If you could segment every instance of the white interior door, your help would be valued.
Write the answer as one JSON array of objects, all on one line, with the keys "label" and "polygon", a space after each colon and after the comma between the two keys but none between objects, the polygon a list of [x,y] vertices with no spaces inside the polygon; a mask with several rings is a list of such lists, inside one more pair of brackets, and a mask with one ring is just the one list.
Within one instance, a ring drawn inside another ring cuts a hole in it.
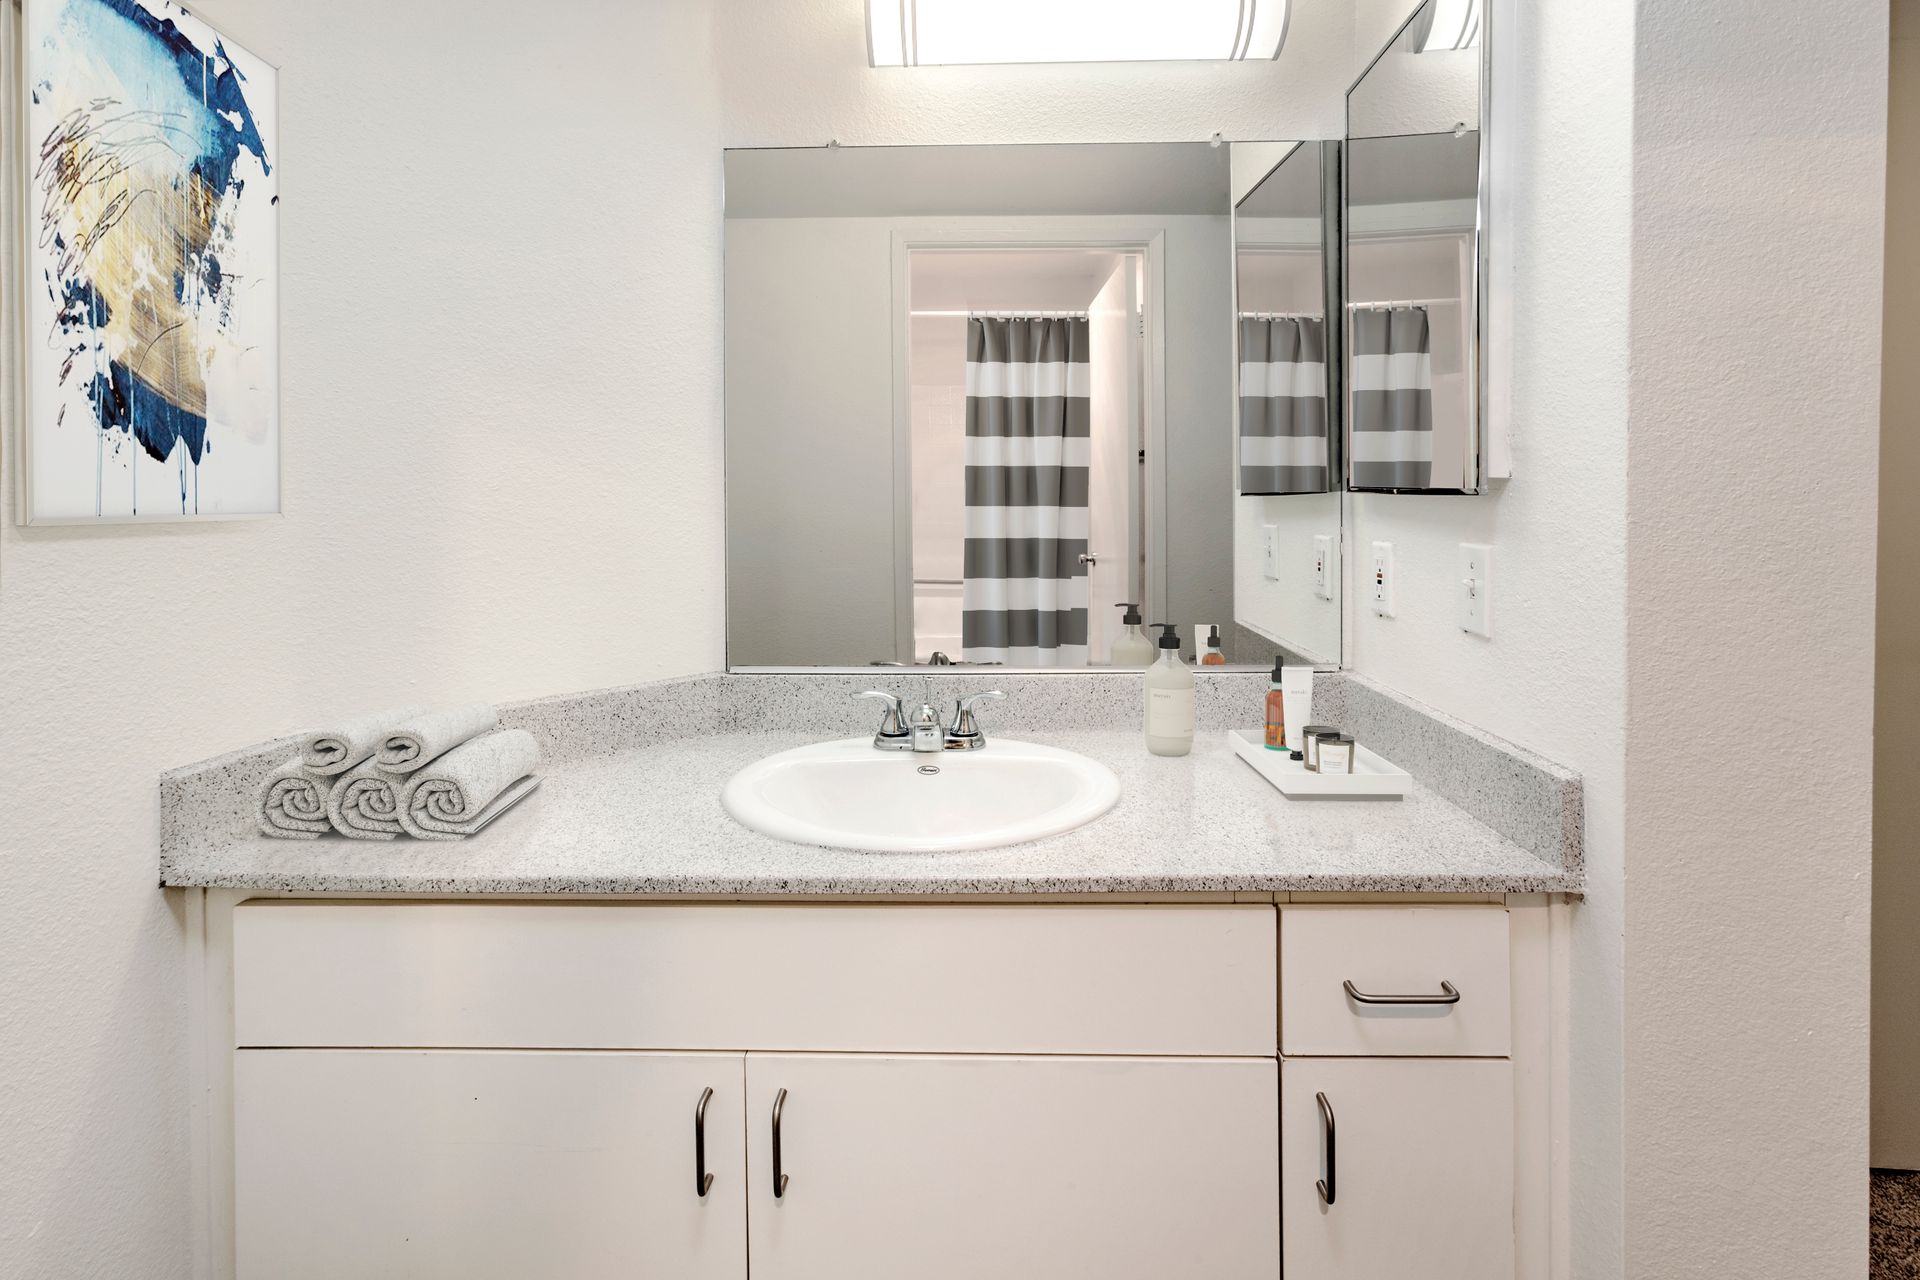
[{"label": "white interior door", "polygon": [[[1282,1064],[1281,1149],[1286,1275],[1314,1280],[1369,1280],[1416,1276],[1423,1280],[1510,1280],[1514,1276],[1513,1097],[1511,1065],[1507,1060],[1289,1059]],[[1330,1185],[1334,1203],[1324,1203],[1321,1186]]]},{"label": "white interior door", "polygon": [[[1059,1280],[1063,1277],[1139,1280],[1198,1277],[1214,1280],[1277,1280],[1280,1257],[1277,1174],[1277,1063],[1271,1059],[1059,1058],[749,1054],[748,1064],[751,1267],[755,1280],[847,1280],[851,1277],[911,1277],[915,1280]],[[772,1112],[781,1093],[779,1172],[789,1180],[776,1197]]]},{"label": "white interior door", "polygon": [[[409,1050],[241,1050],[235,1055],[236,1271],[241,1280],[373,1280],[384,1277],[498,1280],[660,1277],[676,1280],[743,1280],[746,1240],[741,1057],[737,1055]],[[703,1197],[697,1189],[696,1111],[710,1087],[703,1119],[705,1168],[713,1180]]]},{"label": "white interior door", "polygon": [[1093,663],[1105,664],[1122,623],[1116,606],[1123,601],[1140,601],[1132,586],[1139,545],[1136,510],[1139,400],[1139,326],[1135,259],[1123,255],[1089,307],[1091,459],[1089,494],[1090,552],[1098,559],[1089,572],[1089,651]]}]

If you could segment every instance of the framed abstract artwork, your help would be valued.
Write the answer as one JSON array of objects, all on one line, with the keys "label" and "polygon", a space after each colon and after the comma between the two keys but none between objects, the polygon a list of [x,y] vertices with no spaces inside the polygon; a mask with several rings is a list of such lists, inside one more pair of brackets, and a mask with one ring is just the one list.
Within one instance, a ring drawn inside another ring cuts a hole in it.
[{"label": "framed abstract artwork", "polygon": [[277,89],[275,68],[170,0],[23,0],[13,71],[24,101],[14,187],[21,195],[14,277],[24,288],[16,453],[20,519],[29,524],[227,518],[277,513],[280,504]]}]

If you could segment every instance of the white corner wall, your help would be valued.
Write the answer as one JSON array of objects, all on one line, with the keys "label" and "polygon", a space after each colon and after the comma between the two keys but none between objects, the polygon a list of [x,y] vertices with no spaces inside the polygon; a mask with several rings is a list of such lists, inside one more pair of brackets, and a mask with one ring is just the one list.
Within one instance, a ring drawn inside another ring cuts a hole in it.
[{"label": "white corner wall", "polygon": [[1861,1277],[1867,1270],[1869,937],[1876,526],[1888,24],[1888,0],[1638,0],[1635,39],[1628,570],[1625,1066],[1628,1276]]},{"label": "white corner wall", "polygon": [[[1623,848],[1630,188],[1633,56],[1631,5],[1611,2],[1517,5],[1497,34],[1500,68],[1492,93],[1514,209],[1499,242],[1511,256],[1514,285],[1511,405],[1515,476],[1478,497],[1349,495],[1349,581],[1359,580],[1373,539],[1394,544],[1396,617],[1376,618],[1357,589],[1348,607],[1348,665],[1398,690],[1579,770],[1585,781],[1588,893],[1572,914],[1570,1112],[1572,1215],[1568,1245],[1578,1277],[1618,1276],[1622,1265],[1622,938],[1626,889]],[[1465,634],[1455,624],[1456,555],[1461,541],[1493,545],[1492,639]]]},{"label": "white corner wall", "polygon": [[0,1277],[169,1277],[191,1275],[183,901],[156,889],[156,775],[165,768],[388,700],[508,699],[714,668],[721,662],[720,433],[720,144],[706,5],[698,0],[581,1],[563,22],[529,22],[526,7],[498,1],[208,0],[195,9],[281,67],[285,515],[274,520],[167,527],[21,530],[12,523],[10,454],[0,535],[0,1027]]}]

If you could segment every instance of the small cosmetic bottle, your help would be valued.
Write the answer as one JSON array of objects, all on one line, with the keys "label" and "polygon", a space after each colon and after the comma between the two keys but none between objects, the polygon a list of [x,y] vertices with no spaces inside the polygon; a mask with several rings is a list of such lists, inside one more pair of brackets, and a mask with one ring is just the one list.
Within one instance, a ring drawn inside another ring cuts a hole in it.
[{"label": "small cosmetic bottle", "polygon": [[1202,651],[1201,664],[1208,666],[1225,666],[1226,660],[1222,647],[1218,626],[1211,626]]},{"label": "small cosmetic bottle", "polygon": [[1264,745],[1268,750],[1287,751],[1283,690],[1283,662],[1276,658],[1265,703],[1265,728]]}]

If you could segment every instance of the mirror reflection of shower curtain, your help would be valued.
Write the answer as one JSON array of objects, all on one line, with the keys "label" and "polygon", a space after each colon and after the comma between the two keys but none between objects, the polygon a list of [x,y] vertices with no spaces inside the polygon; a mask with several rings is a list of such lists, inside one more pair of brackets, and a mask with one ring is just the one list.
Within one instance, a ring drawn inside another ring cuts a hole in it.
[{"label": "mirror reflection of shower curtain", "polygon": [[965,660],[1037,667],[1080,666],[1088,662],[1087,564],[1091,449],[1088,319],[969,318],[966,375],[966,493],[962,636]]},{"label": "mirror reflection of shower curtain", "polygon": [[1353,314],[1353,392],[1351,477],[1354,487],[1374,489],[1423,489],[1431,486],[1433,466],[1433,415],[1431,329],[1425,306],[1370,308],[1359,306]]},{"label": "mirror reflection of shower curtain", "polygon": [[1322,318],[1242,316],[1240,323],[1240,494],[1245,495],[1317,494],[1329,491],[1328,431],[1325,322]]}]

